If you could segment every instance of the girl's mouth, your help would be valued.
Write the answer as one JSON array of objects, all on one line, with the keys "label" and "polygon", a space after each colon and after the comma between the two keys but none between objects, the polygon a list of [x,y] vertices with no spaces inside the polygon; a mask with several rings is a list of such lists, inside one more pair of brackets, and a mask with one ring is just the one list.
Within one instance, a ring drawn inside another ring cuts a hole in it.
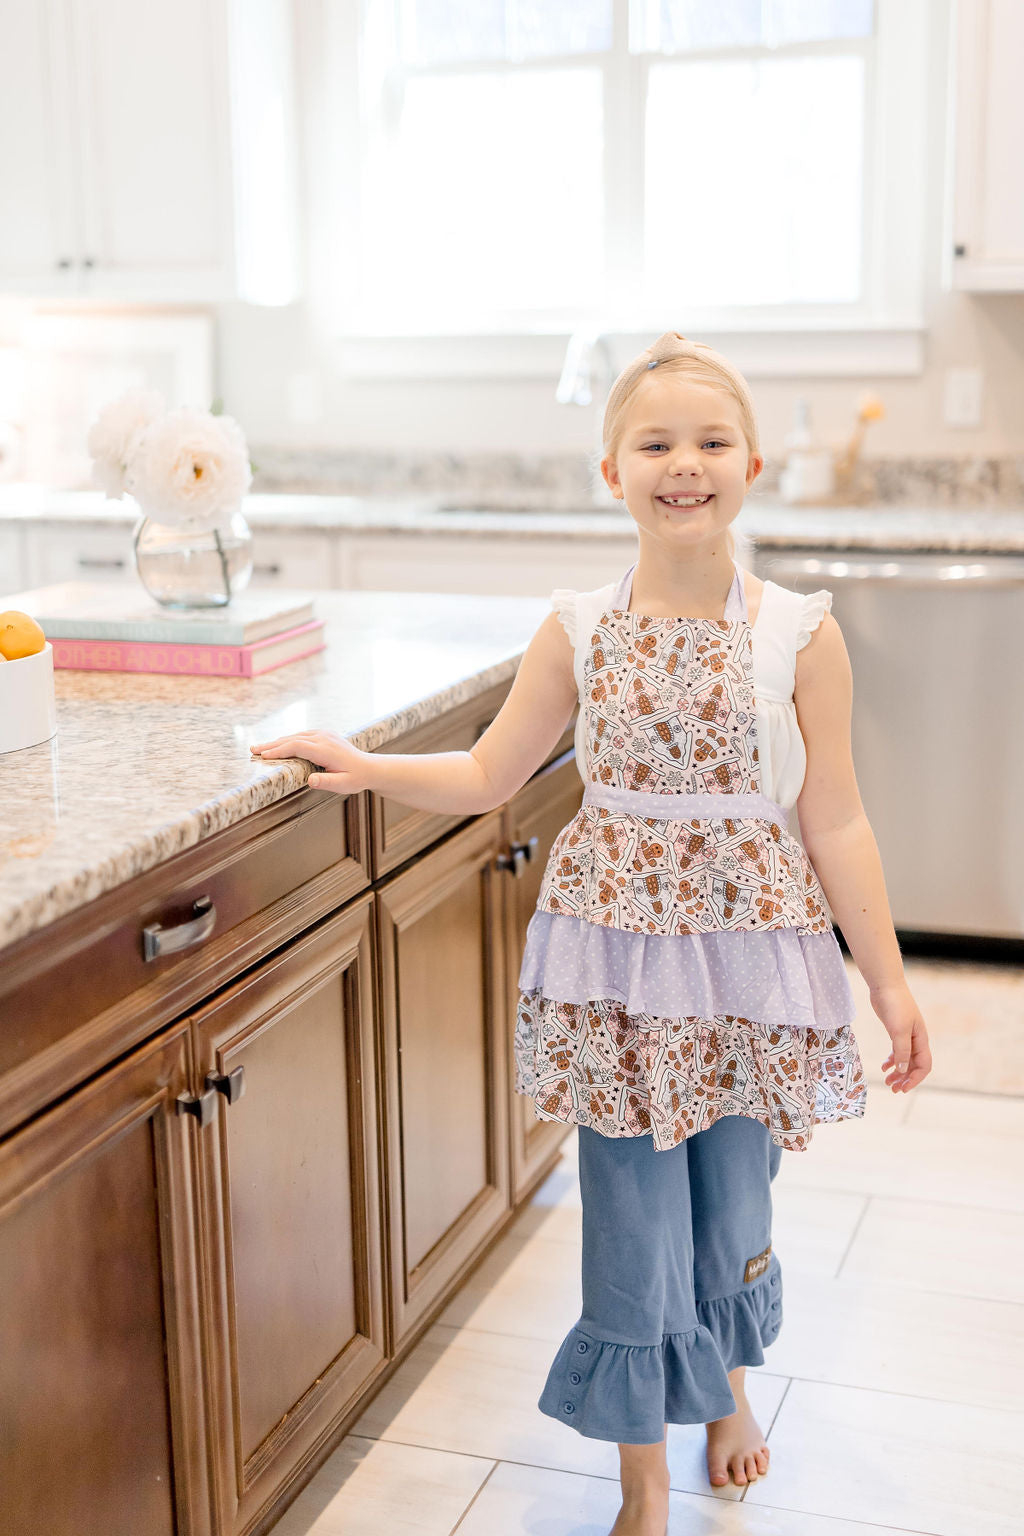
[{"label": "girl's mouth", "polygon": [[712,499],[714,492],[700,497],[687,497],[669,498],[660,496],[656,498],[665,505],[674,508],[688,508],[705,505]]}]

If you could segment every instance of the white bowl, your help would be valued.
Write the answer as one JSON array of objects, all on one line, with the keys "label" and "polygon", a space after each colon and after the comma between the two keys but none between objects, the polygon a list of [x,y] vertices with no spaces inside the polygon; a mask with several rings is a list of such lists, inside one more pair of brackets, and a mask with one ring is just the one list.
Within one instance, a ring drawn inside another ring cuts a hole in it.
[{"label": "white bowl", "polygon": [[43,650],[27,657],[0,662],[0,754],[33,746],[50,739],[56,734],[57,726],[52,645],[47,641]]}]

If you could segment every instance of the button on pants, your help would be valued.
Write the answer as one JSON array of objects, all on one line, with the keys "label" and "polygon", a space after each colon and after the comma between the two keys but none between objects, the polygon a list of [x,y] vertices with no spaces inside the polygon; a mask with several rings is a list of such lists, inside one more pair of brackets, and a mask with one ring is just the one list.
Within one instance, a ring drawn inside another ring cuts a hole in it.
[{"label": "button on pants", "polygon": [[622,1443],[648,1444],[662,1441],[665,1423],[707,1423],[737,1410],[727,1373],[739,1366],[763,1364],[763,1347],[776,1338],[782,1317],[781,1267],[771,1247],[771,1185],[783,1155],[762,1123],[747,1116],[726,1116],[668,1150],[655,1151],[651,1135],[614,1138],[578,1125],[580,1187],[583,1211],[581,1316],[558,1349],[538,1404],[542,1411],[590,1437]]}]

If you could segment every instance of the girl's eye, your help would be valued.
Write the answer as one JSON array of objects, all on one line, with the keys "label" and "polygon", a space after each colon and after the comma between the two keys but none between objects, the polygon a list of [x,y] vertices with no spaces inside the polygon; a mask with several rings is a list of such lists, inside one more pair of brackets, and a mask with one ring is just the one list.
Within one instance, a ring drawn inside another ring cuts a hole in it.
[{"label": "girl's eye", "polygon": [[[729,445],[723,440],[707,440],[703,446],[707,447],[708,445],[725,447]],[[645,451],[651,449],[659,447],[665,447],[666,445],[662,443],[651,443],[645,446]]]}]

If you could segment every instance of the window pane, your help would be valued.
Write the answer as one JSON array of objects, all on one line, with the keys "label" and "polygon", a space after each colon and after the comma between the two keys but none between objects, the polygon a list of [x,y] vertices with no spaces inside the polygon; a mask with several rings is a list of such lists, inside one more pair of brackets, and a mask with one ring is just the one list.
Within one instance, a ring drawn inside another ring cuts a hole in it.
[{"label": "window pane", "polygon": [[417,326],[443,313],[457,317],[482,311],[598,303],[603,285],[603,236],[601,71],[595,67],[428,75],[408,80],[395,131],[371,143],[365,160],[363,293],[368,301],[396,318],[398,309]]},{"label": "window pane", "polygon": [[556,7],[542,0],[443,0],[400,0],[399,13],[400,52],[403,63],[410,65],[441,65],[459,61],[513,59],[605,50],[612,45],[612,0],[561,0]]},{"label": "window pane", "polygon": [[640,21],[634,32],[633,49],[672,53],[715,48],[777,46],[802,42],[870,36],[873,28],[873,0],[716,0],[646,0]]},{"label": "window pane", "polygon": [[506,0],[401,0],[399,8],[399,45],[402,62],[411,65],[423,65],[479,59],[503,59],[506,52]]},{"label": "window pane", "polygon": [[766,0],[766,42],[777,45],[797,42],[871,36],[873,28],[873,0]]},{"label": "window pane", "polygon": [[579,53],[608,50],[612,43],[612,0],[560,0],[556,7],[547,0],[519,0],[513,8],[515,16],[515,37],[518,51],[522,56],[536,57],[554,54]]},{"label": "window pane", "polygon": [[661,0],[661,50],[668,52],[724,46],[755,46],[761,43],[761,0],[726,0],[710,5],[704,0]]},{"label": "window pane", "polygon": [[687,306],[857,301],[861,294],[863,59],[852,56],[654,64],[650,71],[647,119],[645,243],[647,278],[656,300]]}]

